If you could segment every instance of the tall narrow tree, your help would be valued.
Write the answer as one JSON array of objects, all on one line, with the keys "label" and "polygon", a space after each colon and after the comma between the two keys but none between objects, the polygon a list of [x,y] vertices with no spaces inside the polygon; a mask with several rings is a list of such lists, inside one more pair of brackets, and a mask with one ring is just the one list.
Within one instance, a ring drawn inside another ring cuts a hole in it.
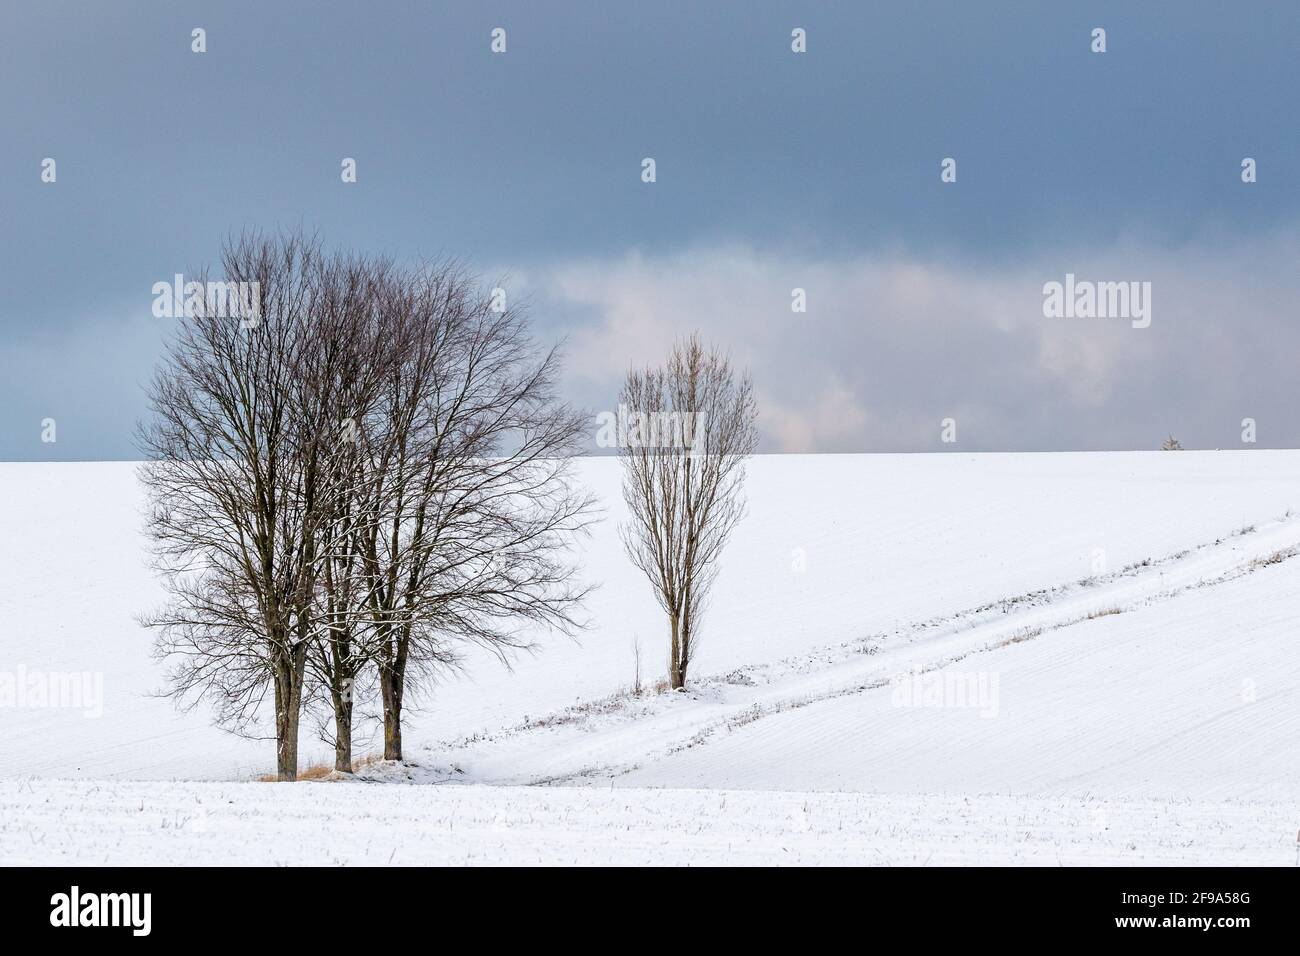
[{"label": "tall narrow tree", "polygon": [[672,689],[683,688],[699,641],[701,619],[708,593],[717,573],[717,560],[744,511],[743,488],[745,462],[757,447],[756,406],[749,376],[735,374],[725,354],[703,346],[697,334],[675,344],[665,367],[629,370],[619,401],[630,425],[620,437],[624,497],[630,516],[622,531],[626,553],[647,577],[669,623],[669,679]]}]

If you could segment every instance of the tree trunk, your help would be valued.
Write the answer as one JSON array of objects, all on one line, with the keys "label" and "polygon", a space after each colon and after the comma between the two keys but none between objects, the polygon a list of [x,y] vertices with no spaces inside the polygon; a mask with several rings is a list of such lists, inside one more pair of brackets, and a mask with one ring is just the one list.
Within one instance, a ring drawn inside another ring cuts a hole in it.
[{"label": "tree trunk", "polygon": [[300,707],[300,686],[294,689],[291,669],[288,674],[277,675],[276,682],[277,780],[290,782],[296,781],[298,761],[298,746]]},{"label": "tree trunk", "polygon": [[[337,625],[331,628],[331,639],[328,651],[328,666],[330,690],[335,720],[335,771],[345,773],[352,773],[352,728],[354,680],[357,668],[352,652],[352,642],[347,628]],[[333,587],[329,564],[326,570],[327,587]]]},{"label": "tree trunk", "polygon": [[402,760],[401,726],[402,678],[396,668],[390,666],[380,668],[380,679],[384,716],[384,760]]},{"label": "tree trunk", "polygon": [[680,618],[674,614],[671,618],[671,634],[670,689],[677,690],[683,688],[685,676],[681,664]]},{"label": "tree trunk", "polygon": [[336,730],[335,735],[335,771],[352,774],[352,703],[350,694],[345,695],[336,687],[333,692],[333,698]]},{"label": "tree trunk", "polygon": [[280,648],[274,655],[272,661],[275,692],[275,716],[277,743],[277,779],[289,782],[296,781],[298,765],[299,729],[302,699],[302,691],[306,659],[305,643],[286,650],[281,641]]}]

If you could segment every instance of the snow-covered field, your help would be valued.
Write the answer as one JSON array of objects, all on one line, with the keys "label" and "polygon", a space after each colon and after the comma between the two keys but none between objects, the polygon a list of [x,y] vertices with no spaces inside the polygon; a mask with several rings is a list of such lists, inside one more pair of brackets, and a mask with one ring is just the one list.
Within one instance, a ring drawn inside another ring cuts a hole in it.
[{"label": "snow-covered field", "polygon": [[[750,465],[749,513],[724,556],[689,694],[629,694],[639,641],[646,684],[662,674],[664,629],[646,585],[620,552],[617,462],[586,459],[579,472],[606,503],[606,518],[583,548],[588,578],[602,583],[589,605],[591,625],[577,642],[552,637],[508,670],[484,654],[422,701],[405,728],[408,765],[372,765],[353,782],[279,785],[245,782],[270,769],[272,743],[235,739],[156,695],[163,675],[134,616],[161,600],[139,537],[141,499],[130,464],[0,464],[0,671],[102,673],[102,715],[51,707],[0,707],[0,862],[490,862],[1294,863],[1300,801],[1300,452],[1253,452],[759,457]],[[330,760],[325,744],[305,740],[304,762]]]},{"label": "snow-covered field", "polygon": [[354,865],[481,864],[744,865],[748,864],[1003,865],[1175,865],[1206,859],[1222,864],[1293,865],[1295,803],[1216,802],[1212,804],[1146,799],[1053,798],[947,794],[923,796],[718,790],[676,790],[522,787],[396,787],[307,784],[0,781],[0,856],[6,864],[77,865]]}]

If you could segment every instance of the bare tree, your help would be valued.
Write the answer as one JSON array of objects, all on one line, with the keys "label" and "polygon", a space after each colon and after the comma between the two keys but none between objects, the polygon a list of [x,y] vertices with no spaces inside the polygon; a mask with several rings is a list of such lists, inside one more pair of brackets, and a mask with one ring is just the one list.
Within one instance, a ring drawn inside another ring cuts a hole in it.
[{"label": "bare tree", "polygon": [[629,370],[620,398],[618,443],[623,467],[623,493],[630,515],[622,531],[625,548],[633,563],[645,573],[670,623],[669,682],[673,689],[683,688],[699,639],[700,618],[717,569],[717,559],[745,510],[742,492],[746,461],[757,445],[756,406],[749,376],[736,376],[726,355],[704,346],[696,334],[674,345],[666,367]]},{"label": "bare tree", "polygon": [[[194,303],[179,324],[149,391],[153,420],[140,428],[139,442],[148,459],[139,472],[149,498],[147,527],[172,600],[143,621],[159,631],[156,653],[173,664],[171,692],[192,704],[204,698],[216,701],[219,719],[241,732],[250,730],[269,687],[273,698],[278,777],[295,780],[304,673],[312,640],[318,528],[323,517],[321,463],[335,429],[309,383],[308,364],[314,360],[318,244],[300,236],[266,237],[247,235],[226,243],[221,257],[226,280],[254,290],[255,314],[232,315],[206,301]],[[209,287],[204,274],[198,288]]]},{"label": "bare tree", "polygon": [[385,425],[380,418],[382,387],[395,370],[396,354],[384,312],[378,305],[381,290],[394,269],[389,261],[337,256],[319,261],[317,272],[315,339],[311,361],[306,364],[306,388],[320,408],[320,416],[334,427],[333,439],[321,452],[322,491],[317,546],[316,635],[307,660],[313,688],[328,700],[333,715],[335,770],[351,773],[353,709],[361,673],[371,656],[366,641],[372,621],[367,600],[369,590],[363,573],[361,546],[376,516],[368,506],[374,475],[374,450],[370,435],[384,433]]},{"label": "bare tree", "polygon": [[570,544],[593,520],[593,499],[570,480],[569,463],[583,436],[584,418],[555,398],[558,351],[539,349],[529,337],[525,313],[515,308],[501,310],[452,264],[434,262],[386,284],[382,303],[399,356],[381,397],[383,434],[372,436],[373,480],[363,507],[370,513],[360,547],[384,719],[384,759],[402,758],[401,720],[407,691],[442,668],[457,665],[462,643],[483,645],[502,656],[531,644],[530,628],[538,624],[568,632],[581,625],[575,616],[588,589],[576,582]]}]

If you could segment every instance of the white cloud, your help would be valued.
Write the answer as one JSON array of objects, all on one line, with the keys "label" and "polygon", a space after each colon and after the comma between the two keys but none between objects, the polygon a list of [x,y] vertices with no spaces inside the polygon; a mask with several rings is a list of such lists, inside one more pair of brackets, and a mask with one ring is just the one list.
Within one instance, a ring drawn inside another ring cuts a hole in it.
[{"label": "white cloud", "polygon": [[[1300,283],[1293,235],[1222,253],[1198,247],[1167,251],[1124,242],[1106,251],[1046,253],[1012,267],[986,268],[896,255],[829,260],[736,245],[695,248],[664,256],[628,255],[531,270],[537,304],[564,317],[569,336],[569,376],[578,399],[598,407],[610,406],[625,368],[661,359],[674,338],[697,328],[752,371],[760,397],[767,449],[783,451],[921,450],[938,448],[939,421],[954,416],[965,448],[1150,447],[1157,429],[1220,434],[1220,426],[1251,413],[1252,395],[1273,378],[1294,375],[1290,358],[1299,342],[1294,315]],[[1067,274],[1100,281],[1150,281],[1153,285],[1152,326],[1135,330],[1125,319],[1050,319],[1042,316],[1043,284]],[[806,289],[808,312],[791,312],[791,289]]]}]

